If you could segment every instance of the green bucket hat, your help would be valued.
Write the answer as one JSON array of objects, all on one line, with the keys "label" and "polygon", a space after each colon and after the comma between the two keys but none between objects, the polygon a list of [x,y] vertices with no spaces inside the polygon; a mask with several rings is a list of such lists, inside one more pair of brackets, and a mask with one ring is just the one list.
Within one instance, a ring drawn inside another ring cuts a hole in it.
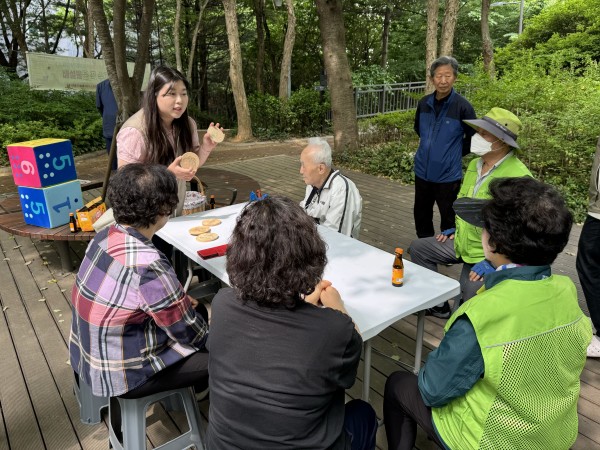
[{"label": "green bucket hat", "polygon": [[466,120],[463,121],[475,129],[484,129],[510,146],[514,148],[520,148],[516,141],[518,135],[521,128],[522,124],[518,117],[509,111],[498,107],[493,107],[482,119]]}]

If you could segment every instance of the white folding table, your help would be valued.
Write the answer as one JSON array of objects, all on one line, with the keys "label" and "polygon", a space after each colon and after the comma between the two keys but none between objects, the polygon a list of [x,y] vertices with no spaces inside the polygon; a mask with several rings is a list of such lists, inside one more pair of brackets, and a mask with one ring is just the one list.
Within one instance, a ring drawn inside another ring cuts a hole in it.
[{"label": "white folding table", "polygon": [[[319,232],[327,244],[328,263],[325,270],[324,279],[330,280],[340,293],[349,314],[359,329],[364,341],[364,362],[363,399],[368,401],[371,361],[371,339],[393,323],[413,313],[418,313],[414,372],[418,372],[421,364],[425,309],[455,297],[460,291],[458,281],[406,261],[405,268],[404,287],[394,287],[391,283],[392,266],[394,255],[319,225]],[[245,204],[239,204],[172,219],[157,234],[186,255],[189,259],[205,268],[225,283],[229,282],[225,267],[226,257],[218,257],[205,260],[197,255],[198,250],[227,243],[236,223],[236,218]],[[212,230],[219,235],[218,240],[207,243],[199,243],[187,231],[206,217],[218,218],[223,222]]]}]

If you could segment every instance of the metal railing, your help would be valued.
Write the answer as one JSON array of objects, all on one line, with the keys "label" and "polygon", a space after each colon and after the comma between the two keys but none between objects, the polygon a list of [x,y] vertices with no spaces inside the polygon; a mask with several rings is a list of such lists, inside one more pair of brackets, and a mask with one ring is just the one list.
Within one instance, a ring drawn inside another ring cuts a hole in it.
[{"label": "metal railing", "polygon": [[420,81],[418,82],[412,82],[388,84],[357,86],[354,90],[355,103],[357,114],[357,118],[371,117],[380,114],[415,109],[420,98],[425,94],[426,81]]}]

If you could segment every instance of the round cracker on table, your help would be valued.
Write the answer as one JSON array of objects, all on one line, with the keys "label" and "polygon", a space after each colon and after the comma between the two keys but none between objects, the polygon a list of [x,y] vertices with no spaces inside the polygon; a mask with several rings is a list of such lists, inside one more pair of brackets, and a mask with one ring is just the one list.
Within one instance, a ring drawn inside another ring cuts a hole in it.
[{"label": "round cracker on table", "polygon": [[212,126],[207,129],[207,132],[211,138],[215,143],[219,143],[223,141],[225,137],[225,135],[222,130],[213,126]]},{"label": "round cracker on table", "polygon": [[219,238],[219,235],[215,233],[205,233],[197,236],[196,235],[196,240],[200,242],[208,242],[213,241]]},{"label": "round cracker on table", "polygon": [[198,168],[200,163],[199,158],[195,153],[191,152],[187,152],[182,155],[182,157],[180,161],[180,165],[182,168],[189,169],[193,170],[195,172]]},{"label": "round cracker on table", "polygon": [[201,226],[197,226],[189,229],[189,233],[195,236],[203,234],[208,233],[212,230],[209,226],[203,226],[205,225]]},{"label": "round cracker on table", "polygon": [[220,219],[214,218],[207,218],[202,221],[202,225],[205,226],[217,226],[221,224],[222,223]]}]

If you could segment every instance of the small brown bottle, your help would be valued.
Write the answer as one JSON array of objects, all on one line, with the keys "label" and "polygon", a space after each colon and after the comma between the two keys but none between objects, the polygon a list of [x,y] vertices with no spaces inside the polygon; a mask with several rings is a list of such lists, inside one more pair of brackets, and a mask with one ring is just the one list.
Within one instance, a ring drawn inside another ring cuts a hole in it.
[{"label": "small brown bottle", "polygon": [[403,252],[403,248],[395,248],[395,257],[393,265],[392,276],[392,286],[399,287],[403,286],[404,273],[403,258],[402,260]]},{"label": "small brown bottle", "polygon": [[78,231],[77,223],[74,213],[70,213],[69,221],[69,225],[71,233],[74,233]]},{"label": "small brown bottle", "polygon": [[214,195],[212,195],[210,196],[209,205],[209,209],[211,209],[211,210],[215,209],[215,199]]}]

